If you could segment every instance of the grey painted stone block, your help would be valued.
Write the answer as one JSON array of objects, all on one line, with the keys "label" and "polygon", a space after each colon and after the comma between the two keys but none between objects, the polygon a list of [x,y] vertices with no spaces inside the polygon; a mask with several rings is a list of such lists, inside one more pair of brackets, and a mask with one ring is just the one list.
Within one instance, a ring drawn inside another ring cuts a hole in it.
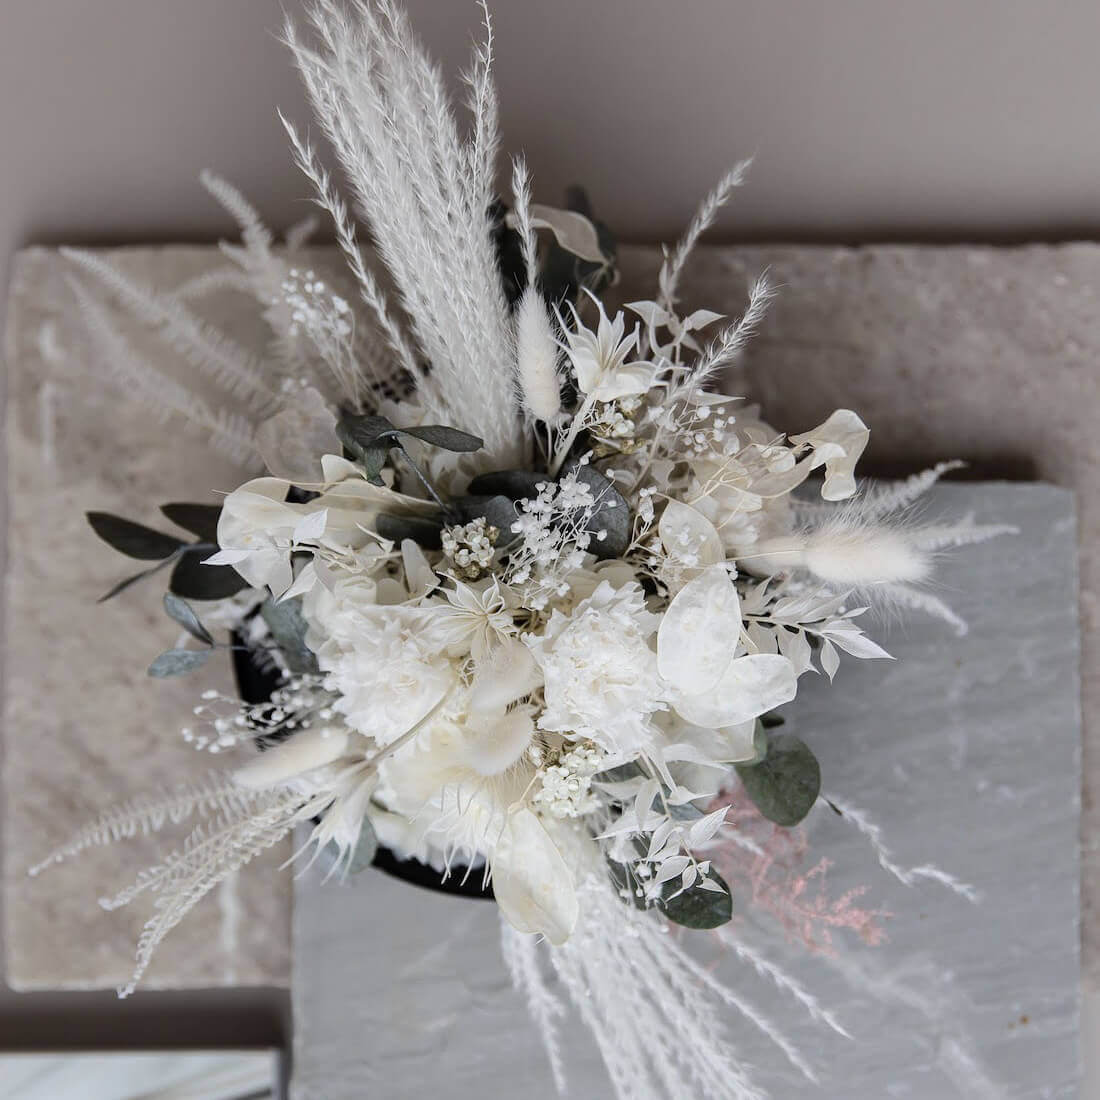
[{"label": "grey painted stone block", "polygon": [[[848,943],[835,960],[809,956],[747,913],[743,933],[811,987],[856,1037],[849,1041],[804,1020],[791,1002],[728,959],[719,973],[790,1031],[823,1078],[819,1086],[806,1083],[745,1022],[729,1021],[739,1049],[775,1098],[843,1097],[847,1100],[1069,1100],[1079,1094],[1079,959],[1078,922],[1079,727],[1074,514],[1072,494],[1045,485],[941,485],[929,504],[929,513],[974,511],[978,522],[1014,522],[1022,533],[977,547],[946,561],[939,584],[972,627],[966,638],[954,638],[941,624],[913,618],[881,635],[897,662],[843,661],[834,686],[805,678],[788,720],[821,758],[825,793],[869,813],[901,865],[937,864],[981,891],[976,906],[932,883],[910,889],[883,873],[862,836],[821,804],[811,818],[811,860],[830,859],[830,892],[867,886],[867,899],[893,912],[885,946]],[[295,1026],[295,1100],[350,1100],[361,1096],[474,1098],[517,1095],[546,1100],[555,1095],[548,1066],[520,1000],[507,986],[492,905],[441,896],[368,872],[341,886],[300,879],[296,886],[292,990]],[[572,1098],[606,1097],[609,1087],[591,1042],[574,1021],[564,1034]],[[716,943],[705,934],[690,933],[707,962],[722,957]]]}]

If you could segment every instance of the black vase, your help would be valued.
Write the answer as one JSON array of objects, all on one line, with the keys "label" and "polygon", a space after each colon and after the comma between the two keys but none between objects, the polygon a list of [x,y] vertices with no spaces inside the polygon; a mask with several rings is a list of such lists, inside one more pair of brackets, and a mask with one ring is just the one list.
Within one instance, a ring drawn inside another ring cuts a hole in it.
[{"label": "black vase", "polygon": [[[392,850],[380,845],[371,864],[376,868],[401,880],[433,891],[466,897],[490,900],[494,897],[491,885],[483,885],[483,872],[477,868],[468,874],[466,866],[454,866],[446,879],[442,878],[439,871],[415,858],[401,859]],[[250,704],[260,704],[268,701],[279,684],[280,674],[276,669],[262,669],[254,659],[251,651],[245,647],[241,638],[235,635],[232,653],[233,667],[238,693],[243,701]]]}]

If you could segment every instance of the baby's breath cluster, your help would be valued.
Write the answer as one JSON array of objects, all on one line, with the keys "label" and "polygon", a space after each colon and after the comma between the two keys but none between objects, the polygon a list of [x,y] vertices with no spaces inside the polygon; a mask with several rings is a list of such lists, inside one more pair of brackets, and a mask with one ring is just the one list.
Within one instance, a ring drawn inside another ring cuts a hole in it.
[{"label": "baby's breath cluster", "polygon": [[532,803],[555,818],[574,818],[589,813],[597,807],[598,801],[591,789],[592,777],[602,769],[606,756],[592,741],[582,741],[544,759],[537,776],[540,785],[532,797]]},{"label": "baby's breath cluster", "polygon": [[476,580],[490,571],[500,529],[488,523],[485,517],[478,517],[466,524],[443,527],[441,534],[441,543],[443,554],[453,565],[457,575],[466,580]]}]

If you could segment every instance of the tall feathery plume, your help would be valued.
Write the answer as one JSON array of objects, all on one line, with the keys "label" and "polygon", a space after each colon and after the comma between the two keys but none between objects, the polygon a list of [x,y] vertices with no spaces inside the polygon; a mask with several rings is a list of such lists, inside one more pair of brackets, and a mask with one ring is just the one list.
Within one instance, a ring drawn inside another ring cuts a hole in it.
[{"label": "tall feathery plume", "polygon": [[320,0],[309,11],[317,39],[316,49],[303,42],[289,19],[285,33],[317,116],[353,189],[359,214],[368,222],[380,254],[390,272],[425,359],[430,362],[440,402],[453,425],[483,436],[487,447],[472,463],[488,467],[519,459],[522,454],[522,422],[515,405],[512,367],[514,352],[510,318],[496,263],[490,205],[492,157],[499,139],[488,67],[491,55],[486,45],[475,65],[478,112],[473,142],[460,140],[441,76],[407,27],[406,17],[385,0],[355,2],[348,13],[332,0]]},{"label": "tall feathery plume", "polygon": [[516,223],[526,268],[527,284],[516,311],[516,375],[523,407],[529,418],[553,425],[561,411],[561,384],[558,368],[558,347],[550,317],[543,298],[536,285],[537,265],[537,240],[530,216],[530,185],[525,162],[519,157],[515,160],[512,185]]},{"label": "tall feathery plume", "polygon": [[735,164],[720,180],[699,206],[687,230],[671,253],[666,255],[658,276],[658,304],[667,310],[675,307],[678,284],[688,258],[701,237],[713,223],[718,212],[729,200],[733,191],[744,183],[754,158],[750,157]]}]

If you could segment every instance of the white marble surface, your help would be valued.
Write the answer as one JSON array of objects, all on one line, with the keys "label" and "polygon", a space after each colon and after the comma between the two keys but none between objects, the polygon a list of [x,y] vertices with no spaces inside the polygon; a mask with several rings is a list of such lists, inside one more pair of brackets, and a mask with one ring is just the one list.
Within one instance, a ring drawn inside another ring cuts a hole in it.
[{"label": "white marble surface", "polygon": [[280,1054],[276,1051],[148,1051],[140,1052],[0,1054],[0,1094],[7,1100],[277,1100]]},{"label": "white marble surface", "polygon": [[[838,1096],[853,1100],[1069,1100],[1080,1095],[1078,918],[1079,724],[1073,496],[1043,485],[941,485],[927,513],[974,511],[978,522],[1015,522],[1021,535],[975,548],[946,562],[940,584],[972,626],[967,638],[955,638],[940,624],[913,618],[884,636],[897,662],[844,662],[833,688],[811,677],[789,709],[789,725],[813,747],[822,763],[824,792],[870,813],[902,865],[938,864],[982,892],[976,906],[933,884],[909,889],[882,873],[860,835],[823,806],[811,816],[811,857],[831,859],[830,892],[866,885],[869,899],[893,913],[884,947],[847,943],[836,960],[808,957],[747,912],[743,932],[819,993],[856,1037],[851,1042],[821,1030],[752,974],[723,961],[720,971],[790,1033],[822,1076],[821,1085],[806,1084],[752,1029],[731,1018],[735,1044],[773,1096],[791,1100]],[[509,990],[497,947],[497,916],[486,903],[441,897],[368,872],[344,886],[297,881],[294,929],[295,1100],[345,1100],[374,1093],[390,1097],[510,1095],[506,1082],[523,1080],[524,1095],[541,1100],[554,1095],[548,1067],[519,999]],[[607,1095],[606,1079],[589,1040],[575,1024],[565,1032],[571,1092],[577,1100]],[[720,955],[712,939],[695,934],[700,956],[712,961]]]}]

